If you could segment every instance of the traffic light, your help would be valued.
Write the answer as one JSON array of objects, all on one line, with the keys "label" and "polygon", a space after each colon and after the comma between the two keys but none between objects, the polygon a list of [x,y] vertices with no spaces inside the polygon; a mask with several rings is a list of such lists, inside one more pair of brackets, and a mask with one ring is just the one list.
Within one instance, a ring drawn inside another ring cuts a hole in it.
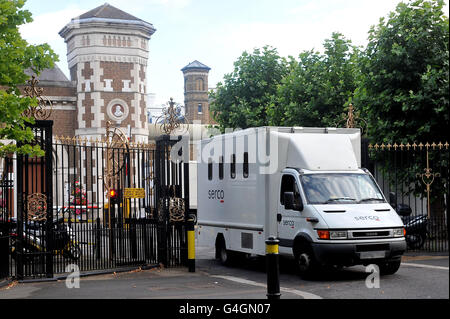
[{"label": "traffic light", "polygon": [[112,188],[109,192],[109,196],[110,196],[111,203],[117,203],[119,199],[119,194],[117,190],[113,189]]}]

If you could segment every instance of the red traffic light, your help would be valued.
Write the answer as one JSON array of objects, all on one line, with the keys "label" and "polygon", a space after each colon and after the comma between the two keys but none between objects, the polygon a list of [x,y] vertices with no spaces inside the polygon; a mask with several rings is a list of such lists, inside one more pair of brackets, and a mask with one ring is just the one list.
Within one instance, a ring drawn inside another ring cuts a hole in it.
[{"label": "red traffic light", "polygon": [[111,199],[116,199],[118,195],[117,191],[113,189],[111,190],[110,190],[109,194]]}]

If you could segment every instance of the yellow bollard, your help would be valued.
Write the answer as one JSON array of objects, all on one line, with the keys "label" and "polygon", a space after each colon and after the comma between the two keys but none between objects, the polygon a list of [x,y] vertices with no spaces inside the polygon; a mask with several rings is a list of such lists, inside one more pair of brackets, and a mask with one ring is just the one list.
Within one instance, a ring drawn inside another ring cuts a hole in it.
[{"label": "yellow bollard", "polygon": [[195,272],[195,229],[194,222],[189,221],[188,224],[187,232],[188,248],[188,264],[189,272]]},{"label": "yellow bollard", "polygon": [[267,276],[267,295],[268,299],[272,300],[276,299],[280,299],[281,296],[280,292],[279,269],[279,240],[274,237],[269,237],[266,241],[266,254]]}]

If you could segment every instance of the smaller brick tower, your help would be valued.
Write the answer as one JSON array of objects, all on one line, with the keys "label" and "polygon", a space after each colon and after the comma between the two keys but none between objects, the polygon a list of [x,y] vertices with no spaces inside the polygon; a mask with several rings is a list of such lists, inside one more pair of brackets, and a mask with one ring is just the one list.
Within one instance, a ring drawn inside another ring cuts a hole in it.
[{"label": "smaller brick tower", "polygon": [[191,124],[195,121],[201,121],[202,124],[212,124],[212,118],[210,114],[208,90],[208,77],[210,68],[196,60],[185,67],[181,71],[183,72],[185,81],[185,97],[186,117],[187,123]]}]

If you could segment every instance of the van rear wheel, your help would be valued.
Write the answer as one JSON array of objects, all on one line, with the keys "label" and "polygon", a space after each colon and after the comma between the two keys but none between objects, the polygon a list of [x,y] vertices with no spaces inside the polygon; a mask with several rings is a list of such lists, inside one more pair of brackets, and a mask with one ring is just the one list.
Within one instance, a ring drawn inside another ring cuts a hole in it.
[{"label": "van rear wheel", "polygon": [[223,265],[229,265],[230,263],[230,250],[229,252],[226,248],[225,241],[222,239],[217,242],[216,249],[216,257],[220,262]]},{"label": "van rear wheel", "polygon": [[223,244],[220,248],[219,253],[219,259],[221,263],[221,264],[226,265],[229,263],[229,254]]}]

